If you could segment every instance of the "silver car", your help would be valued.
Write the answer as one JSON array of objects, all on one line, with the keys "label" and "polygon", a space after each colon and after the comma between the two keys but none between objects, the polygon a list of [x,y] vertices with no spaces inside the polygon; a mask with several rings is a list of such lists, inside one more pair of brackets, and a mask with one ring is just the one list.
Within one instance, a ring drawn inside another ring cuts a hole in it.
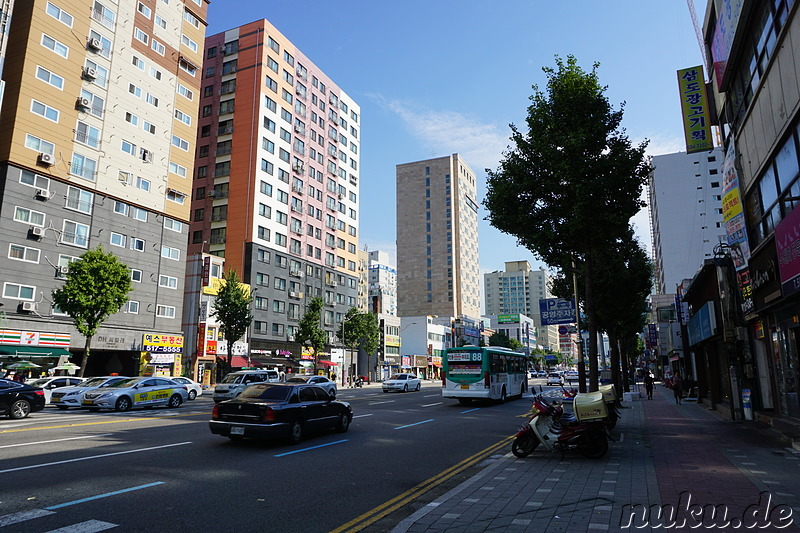
[{"label": "silver car", "polygon": [[118,411],[126,411],[135,407],[167,406],[171,408],[177,408],[188,399],[188,392],[186,387],[166,378],[154,377],[139,377],[123,380],[112,385],[91,391],[85,393],[81,406],[90,410],[111,409]]},{"label": "silver car", "polygon": [[78,408],[82,406],[83,396],[85,392],[116,383],[131,378],[123,376],[107,376],[103,377],[98,377],[88,378],[76,385],[61,387],[52,390],[50,403],[63,410],[73,407]]},{"label": "silver car", "polygon": [[335,398],[337,391],[337,384],[325,376],[311,375],[294,375],[286,380],[287,383],[306,383],[316,385],[326,390],[331,397]]},{"label": "silver car", "polygon": [[421,380],[414,374],[406,373],[392,374],[388,380],[383,381],[382,385],[382,389],[384,393],[391,391],[400,391],[407,392],[410,390],[419,391],[421,386]]}]

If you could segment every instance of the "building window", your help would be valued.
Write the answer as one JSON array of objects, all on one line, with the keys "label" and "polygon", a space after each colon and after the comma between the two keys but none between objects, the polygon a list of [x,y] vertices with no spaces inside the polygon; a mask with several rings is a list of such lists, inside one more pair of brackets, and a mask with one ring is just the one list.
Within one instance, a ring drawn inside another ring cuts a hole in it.
[{"label": "building window", "polygon": [[156,316],[160,318],[165,318],[174,319],[175,317],[176,308],[174,306],[158,305],[157,306]]},{"label": "building window", "polygon": [[68,220],[65,220],[62,229],[61,242],[67,244],[85,248],[88,247],[89,235],[89,226],[87,225]]},{"label": "building window", "polygon": [[162,244],[161,253],[161,257],[173,260],[180,261],[180,250],[177,248],[170,247]]},{"label": "building window", "polygon": [[3,297],[12,299],[33,301],[35,296],[36,288],[35,286],[29,286],[5,282],[3,289]]},{"label": "building window", "polygon": [[47,48],[64,58],[68,57],[69,48],[65,45],[54,39],[45,34],[42,34],[41,45]]},{"label": "building window", "polygon": [[24,246],[23,245],[9,244],[8,258],[16,260],[39,264],[40,250]]}]

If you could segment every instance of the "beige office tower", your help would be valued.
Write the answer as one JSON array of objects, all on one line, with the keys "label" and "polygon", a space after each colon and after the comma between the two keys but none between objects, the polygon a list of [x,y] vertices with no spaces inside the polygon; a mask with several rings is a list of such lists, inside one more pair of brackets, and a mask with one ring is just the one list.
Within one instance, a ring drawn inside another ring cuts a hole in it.
[{"label": "beige office tower", "polygon": [[396,166],[397,270],[398,317],[432,315],[480,319],[479,261],[478,252],[478,209],[475,174],[459,154],[398,165]]},{"label": "beige office tower", "polygon": [[[0,356],[21,352],[20,331],[41,367],[72,355],[78,361],[85,344],[70,318],[52,302],[51,291],[64,285],[70,263],[88,250],[101,246],[130,267],[133,289],[121,311],[109,317],[94,337],[86,375],[138,374],[142,371],[181,374],[181,316],[201,72],[207,2],[202,0],[120,2],[109,0],[33,0],[15,3],[3,73],[5,84],[0,133],[0,295],[5,336],[0,331]],[[172,349],[164,351],[163,339],[167,339]]]}]

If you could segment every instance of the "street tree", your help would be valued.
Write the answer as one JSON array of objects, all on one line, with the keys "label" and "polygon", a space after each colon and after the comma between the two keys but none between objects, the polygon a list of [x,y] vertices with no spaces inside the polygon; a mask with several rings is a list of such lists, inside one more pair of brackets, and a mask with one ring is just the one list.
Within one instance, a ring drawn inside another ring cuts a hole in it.
[{"label": "street tree", "polygon": [[344,345],[352,350],[363,349],[367,355],[367,360],[368,372],[372,372],[371,358],[375,353],[380,343],[380,327],[376,315],[369,313],[360,313],[357,308],[351,307],[347,312],[339,325],[336,335]]},{"label": "street tree", "polygon": [[507,334],[498,331],[492,334],[489,338],[489,345],[509,348],[511,347],[510,340]]},{"label": "street tree", "polygon": [[305,313],[301,318],[298,325],[298,329],[295,335],[295,341],[305,346],[311,347],[313,351],[314,361],[314,368],[316,369],[319,363],[319,357],[328,341],[328,335],[321,327],[321,313],[324,306],[324,300],[320,297],[314,297],[308,304]]},{"label": "street tree", "polygon": [[248,287],[240,281],[235,270],[230,270],[224,277],[213,303],[214,310],[211,314],[220,322],[220,329],[227,342],[228,358],[224,363],[226,372],[230,370],[233,354],[233,344],[242,337],[250,326],[253,318],[251,310],[252,298]]},{"label": "street tree", "polygon": [[494,227],[515,237],[519,243],[550,266],[580,275],[586,296],[586,313],[589,336],[590,391],[598,388],[597,347],[597,306],[593,285],[596,257],[602,249],[626,233],[630,220],[644,205],[640,196],[651,166],[645,155],[646,141],[634,147],[621,127],[624,104],[617,110],[613,109],[597,76],[598,63],[587,73],[570,54],[565,61],[556,56],[556,68],[543,67],[547,80],[546,92],[535,86],[526,121],[527,131],[523,132],[511,125],[513,144],[505,154],[497,171],[487,170],[487,192],[483,203],[489,212],[488,219]]},{"label": "street tree", "polygon": [[85,338],[85,347],[78,377],[83,377],[89,360],[92,339],[100,325],[111,315],[117,313],[128,300],[128,295],[132,288],[130,269],[113,254],[104,252],[102,247],[83,253],[78,260],[70,262],[65,284],[61,287],[52,291],[52,298],[55,305],[73,319],[75,327]]}]

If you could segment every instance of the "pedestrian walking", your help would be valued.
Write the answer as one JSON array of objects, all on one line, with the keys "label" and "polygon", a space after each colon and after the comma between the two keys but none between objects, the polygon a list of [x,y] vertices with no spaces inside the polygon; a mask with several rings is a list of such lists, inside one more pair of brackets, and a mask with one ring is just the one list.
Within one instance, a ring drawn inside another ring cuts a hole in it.
[{"label": "pedestrian walking", "polygon": [[653,388],[654,384],[653,375],[648,371],[644,371],[644,383],[648,399],[652,401],[653,393]]},{"label": "pedestrian walking", "polygon": [[675,373],[672,379],[672,388],[674,393],[676,404],[681,404],[682,397],[683,383],[680,376],[679,372],[675,372]]}]

